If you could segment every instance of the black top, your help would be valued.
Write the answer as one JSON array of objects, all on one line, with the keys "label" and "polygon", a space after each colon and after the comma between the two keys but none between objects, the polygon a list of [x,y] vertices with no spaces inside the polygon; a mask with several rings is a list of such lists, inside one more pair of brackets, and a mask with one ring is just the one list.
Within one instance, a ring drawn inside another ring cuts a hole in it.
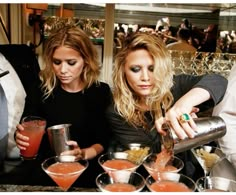
[{"label": "black top", "polygon": [[[43,100],[43,93],[36,88],[33,88],[31,93],[26,97],[26,103],[24,111],[23,116],[29,115],[33,115],[40,116],[46,119],[47,123],[47,127],[60,124],[72,124],[70,127],[71,140],[77,141],[78,145],[82,148],[90,147],[92,144],[99,143],[105,147],[103,148],[107,148],[107,144],[108,134],[104,114],[106,108],[110,102],[111,92],[109,86],[106,84],[101,82],[100,85],[93,84],[90,88],[83,91],[72,93],[67,92],[59,86],[54,90],[52,95],[47,99]],[[44,139],[41,145],[39,154],[43,157],[50,155],[49,144],[47,134],[45,134]]]}]

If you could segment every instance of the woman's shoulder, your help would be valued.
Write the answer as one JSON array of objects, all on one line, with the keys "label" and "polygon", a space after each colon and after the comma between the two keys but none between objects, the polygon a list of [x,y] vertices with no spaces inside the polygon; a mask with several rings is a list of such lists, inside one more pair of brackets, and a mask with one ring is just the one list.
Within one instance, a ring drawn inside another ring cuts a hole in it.
[{"label": "woman's shoulder", "polygon": [[100,100],[102,99],[103,101],[107,101],[111,99],[112,95],[110,87],[107,83],[102,82],[99,82],[92,84],[89,88],[85,90],[85,94],[87,94],[87,97],[91,99],[96,99],[96,100],[100,99]]},{"label": "woman's shoulder", "polygon": [[97,82],[92,84],[88,89],[88,91],[96,91],[97,92],[102,91],[102,92],[106,91],[110,91],[111,90],[109,84],[108,84],[104,82],[99,81]]}]

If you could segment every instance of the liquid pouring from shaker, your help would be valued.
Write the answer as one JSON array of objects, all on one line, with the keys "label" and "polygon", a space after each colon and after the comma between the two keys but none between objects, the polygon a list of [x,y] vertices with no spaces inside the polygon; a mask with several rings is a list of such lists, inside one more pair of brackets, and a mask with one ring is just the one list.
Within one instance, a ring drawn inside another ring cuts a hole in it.
[{"label": "liquid pouring from shaker", "polygon": [[174,140],[172,136],[172,134],[170,130],[170,125],[168,123],[164,123],[162,126],[162,129],[165,130],[166,134],[165,136],[161,136],[162,140],[161,140],[164,147],[167,151],[173,154],[174,154]]}]

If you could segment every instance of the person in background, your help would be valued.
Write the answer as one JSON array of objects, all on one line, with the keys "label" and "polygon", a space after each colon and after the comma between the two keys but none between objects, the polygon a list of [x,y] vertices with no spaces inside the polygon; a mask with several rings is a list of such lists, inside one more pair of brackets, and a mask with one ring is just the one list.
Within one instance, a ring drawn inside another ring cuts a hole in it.
[{"label": "person in background", "polygon": [[[4,56],[0,52],[0,70],[5,70],[9,71],[9,73],[1,78],[0,79],[0,84],[2,88],[2,89],[0,97],[2,97],[3,93],[5,94],[6,100],[7,110],[3,111],[2,98],[0,98],[0,107],[2,115],[0,114],[1,120],[0,118],[0,131],[2,131],[2,126],[6,121],[7,127],[6,132],[6,136],[3,137],[5,137],[0,143],[4,143],[5,144],[0,144],[1,145],[0,150],[1,148],[0,156],[2,156],[0,163],[3,167],[3,162],[4,162],[6,158],[10,158],[15,159],[19,158],[19,150],[16,146],[14,139],[14,134],[16,125],[19,123],[21,116],[23,112],[24,108],[26,93],[22,84],[16,72],[12,66]],[[5,121],[1,121],[2,119],[7,120]],[[5,143],[2,141],[5,140]],[[0,139],[1,141],[1,137],[0,135]]]},{"label": "person in background", "polygon": [[[68,24],[52,32],[45,42],[43,51],[45,67],[40,73],[40,77],[42,82],[40,86],[32,86],[32,92],[27,96],[23,116],[34,115],[45,118],[47,122],[47,127],[60,124],[71,124],[70,129],[71,140],[68,144],[73,146],[72,150],[64,152],[63,155],[67,154],[76,156],[78,158],[89,159],[89,166],[74,184],[75,186],[88,187],[95,187],[95,177],[104,170],[97,164],[97,158],[102,152],[106,151],[109,134],[107,130],[107,125],[105,117],[105,110],[109,103],[111,96],[111,90],[107,83],[99,82],[100,67],[98,60],[98,55],[95,47],[87,35],[78,27]],[[45,134],[41,143],[37,159],[39,166],[29,170],[33,172],[36,176],[27,178],[32,184],[45,185],[55,185],[54,182],[50,182],[51,178],[43,172],[40,165],[42,161],[55,154],[51,151],[47,135]],[[23,150],[28,147],[30,147],[28,141],[29,137],[23,136],[20,131],[24,131],[23,126],[18,124],[15,137],[18,148]]]},{"label": "person in background", "polygon": [[[198,76],[186,75],[174,75],[170,54],[162,41],[157,36],[144,33],[138,33],[126,41],[125,45],[116,57],[114,66],[113,79],[113,97],[114,101],[107,110],[106,115],[109,122],[112,133],[112,140],[109,147],[109,151],[113,151],[120,147],[125,146],[131,143],[139,143],[150,147],[153,152],[161,152],[161,145],[160,136],[166,134],[162,127],[163,123],[170,122],[177,136],[182,140],[186,135],[189,137],[194,137],[194,132],[196,128],[193,118],[196,112],[204,110],[215,105],[221,101],[225,92],[227,84],[227,80],[220,75],[214,74]],[[185,174],[193,177],[194,173],[193,166],[187,156],[190,155],[185,153],[181,157],[185,163]],[[188,116],[189,120],[185,122],[180,122],[180,118],[183,114]]]},{"label": "person in background", "polygon": [[[24,108],[25,102],[25,98],[27,94],[29,86],[32,82],[40,81],[38,75],[40,68],[35,54],[31,47],[25,44],[0,44],[0,84],[2,88],[2,92],[0,94],[4,93],[7,101],[7,110],[4,111],[3,106],[0,100],[0,112],[4,114],[0,116],[0,137],[5,134],[6,135],[1,142],[0,151],[0,155],[2,160],[0,160],[0,164],[4,165],[0,170],[0,174],[10,169],[14,168],[18,160],[20,163],[20,157],[19,150],[16,145],[14,138],[14,134],[16,126],[19,122],[21,118]],[[3,135],[1,127],[5,122],[8,127],[7,131]],[[4,75],[2,74],[8,71],[8,74]]]},{"label": "person in background", "polygon": [[213,111],[213,115],[219,116],[225,121],[227,130],[225,135],[222,138],[218,139],[218,143],[223,152],[227,155],[231,154],[232,153],[236,153],[236,146],[235,142],[236,134],[236,96],[235,92],[236,86],[236,64],[234,64],[230,72],[230,74],[228,78],[228,85],[223,99],[219,104],[214,107]]},{"label": "person in background", "polygon": [[191,37],[190,30],[186,28],[180,28],[177,33],[177,35],[178,41],[173,43],[168,44],[166,47],[170,50],[177,50],[186,51],[195,52],[198,50],[195,47],[189,44],[189,41]]}]

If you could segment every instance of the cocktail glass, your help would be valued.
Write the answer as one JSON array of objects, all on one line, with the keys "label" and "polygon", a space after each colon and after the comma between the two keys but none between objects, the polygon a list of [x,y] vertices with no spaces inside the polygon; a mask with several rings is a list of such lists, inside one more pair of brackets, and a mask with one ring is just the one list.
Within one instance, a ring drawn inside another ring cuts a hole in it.
[{"label": "cocktail glass", "polygon": [[236,170],[236,153],[230,153],[232,154],[228,154],[226,157],[230,162],[234,168],[235,172]]},{"label": "cocktail glass", "polygon": [[24,160],[28,160],[35,159],[38,153],[38,150],[43,136],[45,132],[46,124],[46,120],[40,117],[36,116],[27,116],[22,119],[21,123],[24,128],[23,132],[22,130],[21,133],[22,135],[30,137],[29,138],[28,143],[29,141],[29,146],[24,150],[20,150],[20,154],[21,156]]},{"label": "cocktail glass", "polygon": [[225,155],[220,148],[207,145],[203,145],[192,149],[191,150],[197,160],[204,171],[205,176],[209,175],[210,172],[213,167],[221,158],[225,157]]},{"label": "cocktail glass", "polygon": [[146,185],[151,192],[194,192],[196,189],[196,185],[194,181],[190,178],[184,175],[179,173],[165,172],[160,172],[159,171],[157,179],[154,179],[150,174],[146,179]]},{"label": "cocktail glass", "polygon": [[117,146],[114,150],[114,152],[124,152],[128,153],[128,159],[137,163],[139,162],[142,163],[145,158],[151,153],[151,150],[149,146],[143,144],[137,143],[132,143],[125,145],[121,145]]},{"label": "cocktail glass", "polygon": [[42,164],[42,168],[54,181],[63,191],[67,191],[71,186],[86,169],[88,166],[88,161],[86,160],[77,160],[76,161],[75,156],[66,156],[60,155],[62,156],[56,156],[46,159]]},{"label": "cocktail glass", "polygon": [[101,191],[104,192],[138,192],[142,190],[145,186],[145,180],[143,177],[143,176],[136,172],[133,172],[125,170],[120,170],[116,171],[113,171],[108,173],[106,172],[99,174],[96,179],[96,184]]},{"label": "cocktail glass", "polygon": [[134,162],[129,160],[128,158],[128,154],[125,152],[110,152],[102,155],[98,158],[98,162],[103,169],[107,172],[113,171],[116,170],[126,170],[134,172],[142,163],[138,161],[139,162]]},{"label": "cocktail glass", "polygon": [[236,181],[236,154],[234,153],[233,153],[219,159],[213,166],[210,171],[209,176],[214,177],[221,177]]},{"label": "cocktail glass", "polygon": [[156,179],[158,171],[159,172],[166,172],[166,171],[170,172],[174,172],[176,173],[182,170],[184,166],[184,164],[182,160],[175,156],[171,157],[171,158],[164,168],[160,170],[159,168],[160,167],[156,165],[157,154],[156,153],[152,153],[143,161],[143,165],[144,167],[150,175],[151,175]]},{"label": "cocktail glass", "polygon": [[197,190],[200,192],[236,192],[236,181],[231,180],[226,178],[221,177],[217,177],[206,176],[199,178],[196,182]]}]

